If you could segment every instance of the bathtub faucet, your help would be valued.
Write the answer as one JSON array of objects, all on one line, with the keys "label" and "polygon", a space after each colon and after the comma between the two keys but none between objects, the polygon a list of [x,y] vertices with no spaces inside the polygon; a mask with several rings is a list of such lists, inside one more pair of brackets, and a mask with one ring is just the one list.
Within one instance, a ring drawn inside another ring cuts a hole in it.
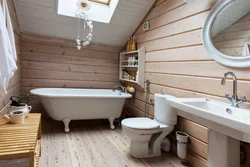
[{"label": "bathtub faucet", "polygon": [[124,93],[126,93],[126,91],[125,87],[122,86],[122,85],[118,85],[113,88],[113,91],[114,93],[117,88],[120,88],[120,91]]}]

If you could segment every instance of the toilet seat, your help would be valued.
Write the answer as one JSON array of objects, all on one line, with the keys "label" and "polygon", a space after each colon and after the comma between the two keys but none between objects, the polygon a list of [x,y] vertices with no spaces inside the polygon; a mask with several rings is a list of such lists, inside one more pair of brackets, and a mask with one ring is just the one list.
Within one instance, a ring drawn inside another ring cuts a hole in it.
[{"label": "toilet seat", "polygon": [[139,130],[148,130],[159,129],[160,127],[160,125],[155,121],[149,118],[143,118],[145,117],[138,118],[139,117],[135,118],[129,118],[125,119],[122,121],[122,125],[128,128]]}]

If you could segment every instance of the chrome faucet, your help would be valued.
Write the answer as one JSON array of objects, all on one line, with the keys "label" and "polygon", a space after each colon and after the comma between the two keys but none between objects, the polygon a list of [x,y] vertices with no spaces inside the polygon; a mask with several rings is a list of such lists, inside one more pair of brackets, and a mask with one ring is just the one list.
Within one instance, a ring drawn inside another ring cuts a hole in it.
[{"label": "chrome faucet", "polygon": [[237,92],[237,80],[236,75],[232,72],[228,71],[230,72],[225,73],[222,78],[221,83],[221,85],[225,85],[225,82],[228,75],[231,75],[233,80],[233,94],[231,98],[230,95],[231,94],[225,94],[224,98],[228,99],[232,104],[232,106],[237,107],[239,107],[239,103],[240,104],[244,102],[248,102],[247,101],[246,97],[244,97],[240,99],[238,99]]},{"label": "chrome faucet", "polygon": [[117,85],[113,88],[113,92],[116,92],[114,91],[118,89],[116,88],[120,88],[120,91],[124,93],[126,93],[126,91],[125,87],[124,87],[121,85]]}]

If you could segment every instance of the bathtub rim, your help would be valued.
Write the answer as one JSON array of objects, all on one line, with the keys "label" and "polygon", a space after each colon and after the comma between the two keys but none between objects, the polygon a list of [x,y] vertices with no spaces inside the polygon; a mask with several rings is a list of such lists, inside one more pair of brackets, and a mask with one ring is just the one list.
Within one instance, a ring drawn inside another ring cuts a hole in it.
[{"label": "bathtub rim", "polygon": [[[77,95],[69,94],[71,95],[63,94],[45,94],[45,93],[43,94],[35,92],[34,92],[35,90],[44,89],[71,89],[78,90],[76,89],[83,90],[85,89],[83,88],[37,88],[30,90],[30,93],[33,95],[39,96],[39,97],[62,98],[132,98],[132,95],[128,93],[123,93],[120,95],[93,95],[89,94],[85,95]],[[112,92],[112,89],[92,89],[95,90],[111,90]],[[91,90],[90,88],[89,90]]]}]

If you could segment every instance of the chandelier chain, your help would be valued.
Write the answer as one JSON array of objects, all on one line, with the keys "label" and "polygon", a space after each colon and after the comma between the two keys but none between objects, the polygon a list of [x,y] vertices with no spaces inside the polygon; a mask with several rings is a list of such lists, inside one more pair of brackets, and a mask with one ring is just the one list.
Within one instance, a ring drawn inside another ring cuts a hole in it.
[{"label": "chandelier chain", "polygon": [[[93,33],[93,25],[92,21],[88,20],[87,14],[86,12],[91,9],[91,4],[87,1],[89,0],[78,0],[76,5],[77,5],[76,17],[77,19],[77,40],[76,38],[77,45],[77,49],[80,50],[81,48],[81,42],[83,47],[84,45],[84,47],[89,45],[92,39]],[[83,21],[83,41],[81,41],[80,36],[80,21]]]}]

